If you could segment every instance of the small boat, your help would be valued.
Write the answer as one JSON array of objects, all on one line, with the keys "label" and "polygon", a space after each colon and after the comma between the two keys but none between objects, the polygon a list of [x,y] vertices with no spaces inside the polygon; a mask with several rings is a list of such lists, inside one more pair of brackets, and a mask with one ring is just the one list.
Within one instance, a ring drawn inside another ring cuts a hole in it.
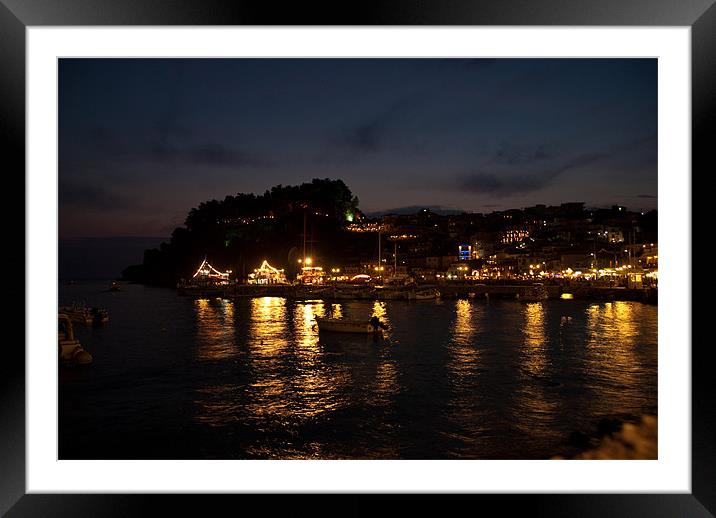
[{"label": "small boat", "polygon": [[541,286],[528,287],[523,294],[517,294],[517,299],[523,302],[540,302],[549,298],[549,295],[547,289]]},{"label": "small boat", "polygon": [[376,298],[380,300],[408,300],[410,292],[408,290],[401,287],[392,287],[388,287],[376,288],[375,293]]},{"label": "small boat", "polygon": [[353,333],[376,334],[382,333],[382,329],[386,329],[388,327],[378,321],[377,325],[374,321],[364,320],[354,320],[316,317],[315,318],[318,325],[319,331],[324,331],[348,333]]},{"label": "small boat", "polygon": [[60,364],[65,365],[82,365],[91,364],[93,360],[92,356],[82,347],[79,341],[75,338],[73,329],[72,322],[69,316],[63,313],[58,313],[58,351]]},{"label": "small boat", "polygon": [[408,293],[408,300],[428,300],[435,299],[440,297],[440,292],[435,289],[422,289],[420,290],[413,290]]},{"label": "small boat", "polygon": [[120,283],[116,281],[112,281],[112,282],[109,289],[111,290],[109,291],[120,291],[121,287]]},{"label": "small boat", "polygon": [[78,304],[74,303],[69,306],[61,306],[59,309],[60,312],[68,316],[73,322],[85,324],[85,325],[102,324],[108,322],[109,318],[107,310],[103,308],[95,307],[89,307],[83,304]]}]

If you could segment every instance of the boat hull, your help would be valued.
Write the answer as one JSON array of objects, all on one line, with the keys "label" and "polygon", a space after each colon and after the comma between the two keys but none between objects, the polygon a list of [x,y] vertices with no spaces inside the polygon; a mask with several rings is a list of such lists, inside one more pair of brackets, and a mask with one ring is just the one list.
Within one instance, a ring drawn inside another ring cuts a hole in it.
[{"label": "boat hull", "polygon": [[380,328],[374,328],[369,322],[363,321],[356,321],[332,319],[315,318],[318,325],[319,331],[337,332],[344,333],[369,334],[375,334],[383,332]]},{"label": "boat hull", "polygon": [[60,312],[68,316],[72,322],[83,324],[89,326],[96,324],[103,324],[109,322],[109,317],[107,311],[103,309],[80,306],[64,306],[59,308]]}]

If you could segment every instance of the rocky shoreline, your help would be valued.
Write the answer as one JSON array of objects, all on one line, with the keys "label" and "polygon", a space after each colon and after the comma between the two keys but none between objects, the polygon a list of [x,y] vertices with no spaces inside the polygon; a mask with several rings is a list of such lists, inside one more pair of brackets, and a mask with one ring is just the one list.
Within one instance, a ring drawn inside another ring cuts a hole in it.
[{"label": "rocky shoreline", "polygon": [[[598,442],[597,446],[586,446],[589,441],[588,437],[580,432],[573,433],[570,437],[570,442],[574,444],[582,441],[583,451],[569,456],[554,456],[553,459],[592,460],[658,460],[658,421],[655,415],[643,415],[638,423],[627,422],[622,424],[619,429],[611,433],[606,433]],[[615,423],[604,420],[600,423],[603,429],[611,427]]]}]

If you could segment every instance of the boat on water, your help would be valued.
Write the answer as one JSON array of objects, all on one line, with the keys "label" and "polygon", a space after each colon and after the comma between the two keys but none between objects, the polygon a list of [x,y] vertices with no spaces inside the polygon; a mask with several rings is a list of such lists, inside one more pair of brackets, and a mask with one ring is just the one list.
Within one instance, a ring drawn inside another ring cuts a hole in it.
[{"label": "boat on water", "polygon": [[82,347],[79,341],[75,338],[71,318],[67,315],[60,312],[58,315],[58,347],[59,361],[61,365],[82,365],[91,364],[93,360],[92,356]]},{"label": "boat on water", "polygon": [[186,295],[200,298],[223,297],[231,291],[228,287],[219,285],[208,285],[186,284],[182,284],[181,282],[177,284],[177,293],[180,295]]},{"label": "boat on water", "polygon": [[333,299],[343,299],[348,300],[365,299],[365,300],[373,298],[376,290],[371,286],[367,285],[348,285],[346,286],[334,286],[329,292],[327,296]]},{"label": "boat on water", "polygon": [[440,292],[433,288],[425,288],[427,289],[412,290],[408,292],[408,300],[427,300],[436,299],[440,297]]},{"label": "boat on water", "polygon": [[121,286],[119,282],[117,281],[112,281],[112,282],[109,289],[111,291],[119,291],[121,290]]},{"label": "boat on water", "polygon": [[376,318],[368,320],[354,320],[317,317],[314,317],[318,325],[319,331],[324,331],[348,333],[381,334],[383,329],[387,329],[386,325],[382,323]]},{"label": "boat on water", "polygon": [[408,300],[410,291],[402,286],[394,286],[386,285],[375,289],[375,297],[380,300]]},{"label": "boat on water", "polygon": [[59,312],[69,317],[71,321],[87,325],[100,324],[108,323],[109,317],[107,310],[103,308],[86,306],[85,304],[72,303],[72,305],[59,307]]},{"label": "boat on water", "polygon": [[540,302],[548,299],[549,295],[547,289],[542,286],[535,286],[527,288],[523,294],[517,294],[517,299],[523,302]]},{"label": "boat on water", "polygon": [[293,296],[299,299],[314,299],[324,297],[330,297],[334,291],[330,286],[310,285],[298,285],[294,287]]}]

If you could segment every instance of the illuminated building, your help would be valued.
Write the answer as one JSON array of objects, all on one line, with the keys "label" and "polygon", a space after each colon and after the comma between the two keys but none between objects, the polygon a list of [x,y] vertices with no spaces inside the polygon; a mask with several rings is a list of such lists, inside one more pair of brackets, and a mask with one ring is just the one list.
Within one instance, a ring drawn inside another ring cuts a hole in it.
[{"label": "illuminated building", "polygon": [[230,270],[222,272],[213,267],[205,258],[190,280],[180,279],[176,287],[182,292],[197,292],[197,290],[203,292],[209,292],[218,290],[219,294],[229,283]]},{"label": "illuminated building", "polygon": [[287,280],[283,269],[277,269],[273,267],[265,260],[264,260],[260,267],[254,270],[248,277],[248,284],[283,284],[287,282]]},{"label": "illuminated building", "polygon": [[[301,270],[297,277],[297,281],[302,284],[320,284],[324,283],[325,275],[322,267],[318,266],[303,266]],[[308,265],[308,259],[307,262]]]},{"label": "illuminated building", "polygon": [[525,229],[508,229],[503,231],[501,241],[504,244],[508,244],[522,241],[530,236],[530,232]]}]

